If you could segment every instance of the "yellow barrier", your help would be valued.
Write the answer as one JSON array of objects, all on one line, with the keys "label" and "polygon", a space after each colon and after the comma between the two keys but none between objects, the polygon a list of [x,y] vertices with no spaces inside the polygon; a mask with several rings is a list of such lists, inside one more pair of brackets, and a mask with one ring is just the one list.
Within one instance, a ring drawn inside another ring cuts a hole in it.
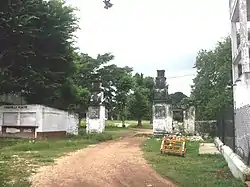
[{"label": "yellow barrier", "polygon": [[178,140],[176,136],[164,136],[164,137],[162,141],[160,150],[162,154],[163,153],[172,154],[177,155],[184,156],[186,152],[186,145],[185,138],[178,138]]}]

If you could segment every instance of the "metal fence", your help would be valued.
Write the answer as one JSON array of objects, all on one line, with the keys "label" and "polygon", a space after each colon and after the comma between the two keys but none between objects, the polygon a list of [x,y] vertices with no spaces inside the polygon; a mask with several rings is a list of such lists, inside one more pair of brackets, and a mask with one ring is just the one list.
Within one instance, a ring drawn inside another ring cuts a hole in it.
[{"label": "metal fence", "polygon": [[216,130],[216,136],[218,136],[223,143],[228,146],[234,151],[235,151],[235,134],[234,115],[234,110],[233,105],[226,106],[228,107],[223,108],[219,114],[217,121]]},{"label": "metal fence", "polygon": [[[215,136],[219,137],[224,144],[228,146],[233,150],[235,151],[235,139],[234,110],[233,105],[228,105],[219,112],[218,117],[218,118],[214,120],[200,121],[196,121],[195,124],[195,130],[199,135],[206,136],[215,137]],[[250,125],[250,121],[249,119],[249,123]]]},{"label": "metal fence", "polygon": [[196,133],[197,133],[202,136],[205,137],[203,136],[207,136],[214,137],[216,134],[216,127],[217,121],[215,120],[207,120],[203,121],[195,121],[195,129]]},{"label": "metal fence", "polygon": [[242,107],[235,110],[234,111],[233,106],[229,106],[223,110],[221,112],[217,121],[217,127],[216,131],[217,135],[225,145],[229,146],[237,155],[239,155],[245,164],[250,165],[250,111],[250,105],[246,105]]},{"label": "metal fence", "polygon": [[235,143],[235,151],[242,159],[245,163],[245,164],[249,165],[250,163],[250,114],[250,105],[246,105],[236,110],[235,111],[235,138],[236,136]]},{"label": "metal fence", "polygon": [[250,105],[246,105],[238,109],[234,110],[233,105],[231,105],[224,108],[219,114],[217,120],[203,121],[196,121],[195,126],[196,132],[201,135],[218,136],[223,143],[231,148],[236,154],[240,156],[242,160],[245,164],[250,165]]}]

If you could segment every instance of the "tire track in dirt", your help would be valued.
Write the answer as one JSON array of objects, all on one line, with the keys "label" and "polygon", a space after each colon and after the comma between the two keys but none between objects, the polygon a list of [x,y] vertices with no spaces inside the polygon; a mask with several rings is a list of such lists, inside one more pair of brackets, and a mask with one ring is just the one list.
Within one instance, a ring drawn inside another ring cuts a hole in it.
[{"label": "tire track in dirt", "polygon": [[71,153],[70,155],[59,158],[56,163],[50,166],[46,166],[39,169],[37,174],[32,177],[32,187],[177,187],[172,182],[162,178],[148,165],[143,157],[143,154],[139,146],[146,139],[142,137],[126,137],[118,140],[114,140],[102,143]]}]

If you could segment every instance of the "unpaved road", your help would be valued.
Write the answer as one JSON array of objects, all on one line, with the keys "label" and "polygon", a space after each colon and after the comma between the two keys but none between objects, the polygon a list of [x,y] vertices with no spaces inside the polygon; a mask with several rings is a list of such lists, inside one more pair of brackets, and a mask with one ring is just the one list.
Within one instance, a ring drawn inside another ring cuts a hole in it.
[{"label": "unpaved road", "polygon": [[167,180],[160,177],[146,162],[143,157],[143,154],[139,147],[141,143],[146,139],[142,137],[133,137],[131,136],[98,144],[78,151],[57,160],[57,162],[53,165],[40,168],[37,174],[32,177],[32,187],[176,187],[174,184]]}]

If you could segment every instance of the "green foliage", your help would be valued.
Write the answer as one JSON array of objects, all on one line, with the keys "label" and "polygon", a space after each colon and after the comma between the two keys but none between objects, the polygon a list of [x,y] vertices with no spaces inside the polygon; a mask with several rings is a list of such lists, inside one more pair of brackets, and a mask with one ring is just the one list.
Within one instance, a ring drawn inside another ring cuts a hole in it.
[{"label": "green foliage", "polygon": [[173,108],[183,108],[181,107],[183,100],[187,98],[187,96],[181,92],[176,92],[174,93],[169,95],[169,99],[171,102]]},{"label": "green foliage", "polygon": [[230,38],[228,37],[222,41],[218,42],[214,50],[202,50],[197,54],[195,66],[197,70],[197,75],[193,81],[194,85],[193,84],[191,96],[196,107],[197,120],[203,120],[216,119],[220,112],[225,107],[232,104],[232,88],[228,89],[228,85],[232,84],[232,74],[231,49]]},{"label": "green foliage", "polygon": [[154,81],[152,77],[146,77],[144,78],[143,74],[138,74],[138,73],[134,75],[134,84],[133,93],[130,98],[129,103],[129,111],[132,118],[138,120],[138,126],[142,126],[142,119],[149,119],[151,116],[152,112],[152,105]]},{"label": "green foliage", "polygon": [[128,67],[118,67],[117,65],[111,64],[112,65],[107,65],[102,68],[98,71],[102,78],[102,84],[104,88],[105,101],[104,103],[109,112],[109,116],[126,116],[126,113],[124,113],[123,106],[124,108],[127,102],[127,97],[129,94],[130,90],[132,87],[132,78],[131,71],[132,73],[132,68]]},{"label": "green foliage", "polygon": [[73,45],[73,33],[78,29],[77,18],[75,17],[73,8],[65,5],[64,1],[54,0],[47,1],[37,0],[13,0],[11,1],[1,1],[0,6],[0,52],[0,67],[1,93],[21,93],[30,103],[42,103],[48,105],[56,105],[55,101],[64,96],[64,92],[69,82],[68,78],[74,71],[74,58],[72,54],[74,50]]},{"label": "green foliage", "polygon": [[[96,58],[91,57],[87,54],[80,53],[80,54],[75,53],[75,63],[76,69],[73,76],[71,78],[72,84],[71,82],[70,87],[74,90],[74,94],[72,95],[73,99],[70,104],[70,109],[78,113],[80,118],[84,117],[86,111],[89,105],[90,98],[91,96],[91,92],[93,79],[95,79],[97,74],[98,74],[105,78],[104,73],[103,71],[100,71],[100,67],[108,62],[114,58],[114,56],[109,53],[106,53],[102,55],[99,54]],[[102,70],[104,69],[103,67]]]},{"label": "green foliage", "polygon": [[130,94],[130,92],[133,87],[133,80],[131,76],[132,75],[124,74],[118,79],[117,84],[116,90],[117,90],[115,97],[116,101],[116,105],[119,112],[119,115],[123,123],[123,126],[125,126],[125,120],[127,117],[127,112],[128,102],[128,98]]}]

